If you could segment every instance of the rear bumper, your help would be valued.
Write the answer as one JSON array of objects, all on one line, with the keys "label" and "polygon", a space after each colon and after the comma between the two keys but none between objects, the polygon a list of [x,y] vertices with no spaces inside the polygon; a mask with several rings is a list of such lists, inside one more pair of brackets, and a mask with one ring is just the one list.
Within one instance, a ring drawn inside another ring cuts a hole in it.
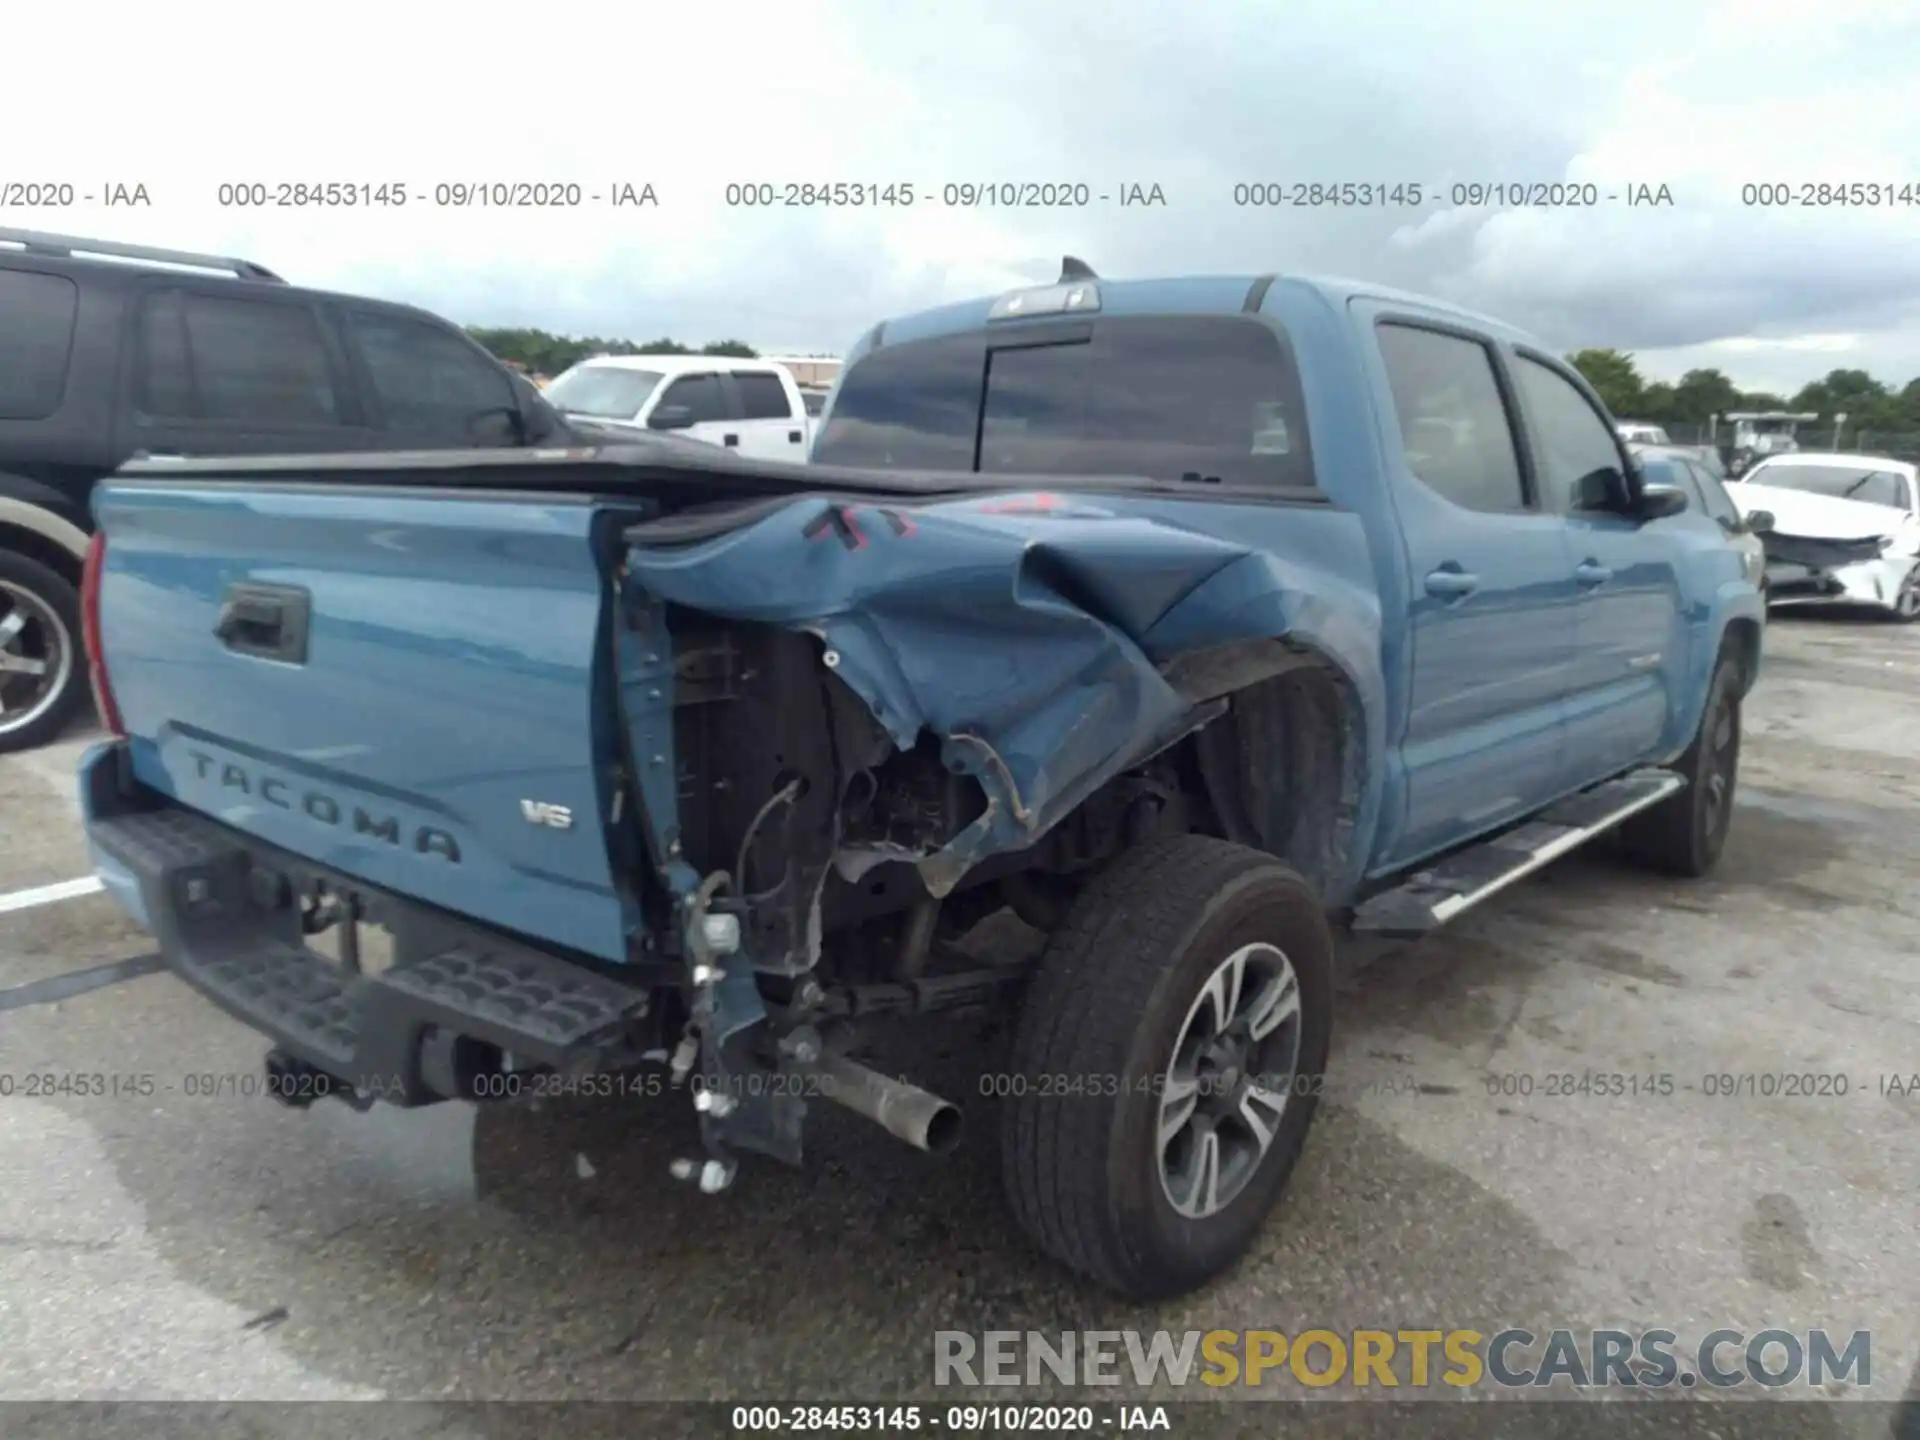
[{"label": "rear bumper", "polygon": [[131,787],[125,747],[121,742],[104,742],[90,747],[81,758],[77,771],[88,850],[96,873],[106,891],[140,928],[151,933],[155,927],[139,877],[116,853],[102,847],[94,838],[94,821],[116,813],[125,806],[121,798]]},{"label": "rear bumper", "polygon": [[[649,990],[609,978],[566,958],[445,914],[249,838],[189,809],[150,804],[127,784],[122,746],[107,743],[90,750],[81,762],[80,789],[89,845],[104,886],[135,921],[154,935],[169,967],[198,991],[298,1060],[369,1096],[412,1106],[448,1097],[449,1061],[461,1041],[489,1047],[520,1062],[572,1071],[613,1062],[627,1053],[631,1030],[649,1011]],[[299,902],[318,893],[350,898],[366,921],[384,926],[393,936],[393,965],[378,974],[356,974],[327,961],[303,944]]]}]

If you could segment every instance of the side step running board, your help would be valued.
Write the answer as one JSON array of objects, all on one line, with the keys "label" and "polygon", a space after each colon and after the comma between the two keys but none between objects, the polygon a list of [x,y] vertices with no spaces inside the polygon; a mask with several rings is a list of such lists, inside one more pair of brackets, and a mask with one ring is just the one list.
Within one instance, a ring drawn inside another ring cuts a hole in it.
[{"label": "side step running board", "polygon": [[1355,908],[1351,929],[1356,933],[1387,937],[1412,938],[1425,935],[1480,902],[1571,851],[1635,813],[1660,801],[1685,786],[1685,778],[1671,771],[1644,768],[1564,799],[1507,832],[1451,855]]}]

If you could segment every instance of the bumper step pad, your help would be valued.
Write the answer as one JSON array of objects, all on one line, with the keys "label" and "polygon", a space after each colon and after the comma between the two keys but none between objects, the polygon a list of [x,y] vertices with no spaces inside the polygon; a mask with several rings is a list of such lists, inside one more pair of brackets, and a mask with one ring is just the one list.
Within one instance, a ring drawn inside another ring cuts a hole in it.
[{"label": "bumper step pad", "polygon": [[[646,1011],[647,993],[553,954],[462,922],[238,834],[195,812],[173,809],[94,820],[89,830],[95,844],[132,870],[141,885],[168,966],[212,1000],[298,1058],[340,1079],[416,1101],[432,1098],[420,1081],[419,1050],[424,1032],[433,1027],[491,1044],[524,1060],[571,1070],[613,1049],[631,1021]],[[392,920],[396,952],[391,969],[362,975],[336,966],[302,943],[293,893],[316,881],[334,891],[369,897],[371,917]]]}]

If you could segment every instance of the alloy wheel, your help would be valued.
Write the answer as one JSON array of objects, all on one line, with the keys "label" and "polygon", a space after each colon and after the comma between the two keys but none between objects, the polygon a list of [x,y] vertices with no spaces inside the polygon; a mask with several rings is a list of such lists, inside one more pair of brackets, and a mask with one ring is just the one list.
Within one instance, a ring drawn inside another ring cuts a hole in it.
[{"label": "alloy wheel", "polygon": [[1235,950],[1212,972],[1188,1010],[1163,1077],[1157,1140],[1160,1180],[1167,1200],[1180,1215],[1202,1220],[1225,1209],[1247,1187],[1271,1146],[1295,1086],[1301,1036],[1299,983],[1288,957],[1272,944],[1252,943]]},{"label": "alloy wheel", "polygon": [[1895,603],[1896,613],[1904,620],[1920,619],[1920,566],[1917,566],[1906,578],[1896,596]]},{"label": "alloy wheel", "polygon": [[55,703],[67,683],[75,662],[74,646],[67,627],[53,607],[26,587],[0,580],[0,735],[29,726]]},{"label": "alloy wheel", "polygon": [[1704,778],[1705,806],[1704,822],[1708,836],[1716,835],[1729,817],[1738,756],[1738,710],[1731,701],[1723,700],[1715,708],[1709,731]]}]

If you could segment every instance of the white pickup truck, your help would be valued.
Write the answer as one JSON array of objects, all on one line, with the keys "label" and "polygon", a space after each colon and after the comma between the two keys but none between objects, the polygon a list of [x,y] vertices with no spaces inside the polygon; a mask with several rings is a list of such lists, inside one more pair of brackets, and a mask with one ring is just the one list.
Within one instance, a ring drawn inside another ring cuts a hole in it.
[{"label": "white pickup truck", "polygon": [[578,363],[556,378],[544,391],[547,402],[565,414],[605,424],[676,433],[753,458],[804,462],[811,448],[812,422],[792,374],[778,363],[732,357],[700,355],[602,355]]}]

